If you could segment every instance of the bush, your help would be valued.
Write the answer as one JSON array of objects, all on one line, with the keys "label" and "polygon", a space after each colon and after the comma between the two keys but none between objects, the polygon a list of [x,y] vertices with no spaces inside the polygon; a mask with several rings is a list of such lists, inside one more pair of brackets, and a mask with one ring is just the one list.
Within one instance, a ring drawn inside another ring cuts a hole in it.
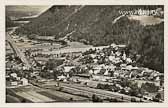
[{"label": "bush", "polygon": [[102,102],[103,100],[94,94],[92,96],[92,101],[95,102]]},{"label": "bush", "polygon": [[131,102],[136,102],[136,99],[135,98],[131,98]]},{"label": "bush", "polygon": [[151,83],[145,82],[147,83],[143,83],[141,87],[141,89],[142,89],[148,92],[153,93],[158,91],[159,89],[160,88],[153,83]]}]

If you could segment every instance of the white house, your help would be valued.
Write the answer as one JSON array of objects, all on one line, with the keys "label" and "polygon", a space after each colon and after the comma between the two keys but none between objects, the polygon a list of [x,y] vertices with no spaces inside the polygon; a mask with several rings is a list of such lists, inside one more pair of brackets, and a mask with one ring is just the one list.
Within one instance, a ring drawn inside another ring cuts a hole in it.
[{"label": "white house", "polygon": [[17,74],[15,73],[11,73],[10,75],[15,78],[17,77]]},{"label": "white house", "polygon": [[93,74],[94,73],[93,70],[89,70],[89,74]]},{"label": "white house", "polygon": [[126,58],[126,62],[128,63],[132,63],[132,62],[131,58]]},{"label": "white house", "polygon": [[99,61],[97,59],[93,59],[94,63],[97,63]]},{"label": "white house", "polygon": [[60,76],[57,77],[59,78],[57,79],[62,80],[66,79],[66,76],[62,75]]},{"label": "white house", "polygon": [[29,83],[28,84],[28,79],[24,78],[22,78],[21,81],[22,85],[28,85]]},{"label": "white house", "polygon": [[105,70],[104,75],[109,75],[109,72],[106,68],[106,72]]},{"label": "white house", "polygon": [[120,75],[119,72],[114,71],[113,75],[115,76],[113,77],[118,77]]},{"label": "white house", "polygon": [[96,57],[96,54],[90,54],[91,57],[94,58]]},{"label": "white house", "polygon": [[115,54],[118,56],[122,55],[121,54],[121,52],[117,51]]},{"label": "white house", "polygon": [[16,77],[16,80],[20,80],[21,78],[20,77]]},{"label": "white house", "polygon": [[102,70],[101,66],[97,66],[93,68],[93,73],[96,74],[100,73],[101,68]]},{"label": "white house", "polygon": [[12,86],[17,86],[18,84],[18,82],[16,81],[14,81],[12,82],[11,83]]},{"label": "white house", "polygon": [[126,55],[124,51],[123,57],[122,55],[123,60],[126,60]]},{"label": "white house", "polygon": [[28,67],[27,66],[23,66],[22,69],[24,70],[28,70]]},{"label": "white house", "polygon": [[64,72],[68,73],[73,67],[74,69],[74,66],[65,66],[64,68]]}]

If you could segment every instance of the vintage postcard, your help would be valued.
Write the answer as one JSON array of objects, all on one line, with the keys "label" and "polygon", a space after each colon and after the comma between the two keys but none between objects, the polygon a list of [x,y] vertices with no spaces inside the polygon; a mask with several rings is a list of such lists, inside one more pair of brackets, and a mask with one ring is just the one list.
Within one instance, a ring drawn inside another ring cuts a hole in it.
[{"label": "vintage postcard", "polygon": [[166,17],[167,7],[166,3],[136,4],[135,2],[131,4],[114,3],[108,4],[87,4],[78,4],[70,2],[61,4],[56,4],[56,0],[53,4],[41,4],[36,3],[35,5],[27,4],[17,4],[19,0],[14,4],[5,2],[3,5],[4,16],[4,30],[1,31],[4,32],[4,67],[4,71],[2,76],[4,85],[3,106],[8,107],[19,107],[27,105],[27,107],[40,107],[98,107],[128,107],[143,106],[149,107],[153,106],[157,107],[166,107],[167,103],[166,98],[167,83],[166,82],[166,56],[166,38],[165,34],[166,26]]}]

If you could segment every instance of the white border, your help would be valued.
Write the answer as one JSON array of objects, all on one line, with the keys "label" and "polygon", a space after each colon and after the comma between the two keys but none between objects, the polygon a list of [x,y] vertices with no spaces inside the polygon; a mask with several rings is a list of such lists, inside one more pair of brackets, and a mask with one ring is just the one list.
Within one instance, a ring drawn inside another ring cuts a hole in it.
[{"label": "white border", "polygon": [[[166,82],[168,79],[168,73],[166,73],[168,69],[166,66],[168,64],[167,60],[168,60],[168,50],[168,45],[166,46],[168,38],[166,35],[167,32],[165,31],[168,31],[168,24],[167,26],[168,20],[168,5],[167,0],[0,0],[0,85],[0,107],[4,108],[6,107],[23,108],[23,107],[27,108],[34,107],[38,108],[42,108],[46,107],[46,108],[50,107],[69,108],[80,107],[84,108],[89,107],[127,107],[131,108],[130,107],[136,108],[134,107],[166,107],[164,108],[168,107],[168,98],[167,100],[168,94],[167,90],[168,86],[168,82]],[[165,99],[164,103],[21,103],[15,104],[9,103],[5,103],[5,6],[8,5],[164,5],[164,13],[165,17],[164,18],[165,23],[164,29],[165,27],[164,34],[164,55],[165,63],[164,61],[165,67],[164,73],[165,79],[165,92],[164,97],[165,95]]]},{"label": "white border", "polygon": [[59,5],[59,4],[62,5],[60,4],[65,5],[70,5],[68,4],[75,5],[83,5],[81,4],[86,5],[136,5],[134,4],[139,5],[137,4],[142,5],[157,5],[161,4],[160,5],[165,3],[167,1],[165,0],[142,0],[144,1],[140,0],[4,0],[5,5],[20,5],[18,4],[23,5],[23,4],[26,5],[54,5],[52,4]]}]

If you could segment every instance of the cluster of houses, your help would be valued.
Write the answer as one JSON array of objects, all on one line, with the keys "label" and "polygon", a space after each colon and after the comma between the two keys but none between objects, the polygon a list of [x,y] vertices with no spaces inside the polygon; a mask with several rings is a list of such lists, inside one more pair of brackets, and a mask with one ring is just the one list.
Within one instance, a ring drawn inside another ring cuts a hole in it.
[{"label": "cluster of houses", "polygon": [[[115,84],[115,87],[120,91],[124,89],[126,91],[124,92],[129,91],[130,87],[122,87],[119,82],[123,79],[127,79],[137,83],[139,88],[144,83],[148,82],[149,83],[153,83],[157,86],[161,88],[163,88],[163,82],[164,84],[163,77],[164,77],[163,73],[147,68],[142,67],[138,67],[136,64],[136,60],[137,56],[133,56],[128,53],[125,45],[117,45],[113,44],[109,46],[101,49],[97,48],[90,49],[84,52],[74,53],[60,54],[62,55],[56,54],[58,55],[52,55],[57,57],[54,58],[64,58],[64,61],[62,65],[58,66],[56,66],[58,74],[57,76],[57,80],[59,81],[68,82],[70,81],[75,82],[79,82],[82,84],[89,85],[87,86],[96,88],[99,83],[104,84]],[[34,69],[33,73],[31,73],[31,77],[36,76],[40,76],[40,72],[47,73],[47,74],[43,76],[51,76],[52,79],[55,71],[51,69],[45,70],[47,59],[46,60],[42,59],[38,60],[39,58],[43,58],[42,54],[38,59],[38,54],[30,57],[33,58],[37,59],[35,61],[34,59],[32,64],[40,63],[42,67],[41,66],[39,69],[37,65]],[[10,85],[11,85],[15,86],[20,84],[23,85],[28,85],[28,79],[18,77],[16,73],[11,73],[6,76],[7,79],[10,79]],[[17,65],[19,70],[29,70],[23,65],[21,66]],[[57,62],[57,60],[54,61]],[[40,62],[43,61],[43,63]],[[34,71],[37,70],[37,72]],[[49,78],[51,77],[46,77]]]},{"label": "cluster of houses", "polygon": [[[28,71],[26,67],[27,66],[18,65],[14,64],[16,65],[10,65],[9,67],[9,64],[12,64],[8,62],[7,64],[8,64],[7,68],[6,69],[6,78],[7,86],[22,86],[20,85],[24,86],[29,85],[28,80],[28,78],[23,76],[23,74],[21,76],[20,74],[22,73],[18,73],[22,71],[22,72],[27,71]],[[14,70],[16,71],[13,71]],[[25,75],[25,72],[24,74]]]},{"label": "cluster of houses", "polygon": [[83,59],[80,60],[85,62],[85,61],[86,56],[89,57],[90,63],[86,63],[90,65],[89,74],[93,74],[95,75],[99,74],[103,75],[108,76],[119,78],[127,78],[152,81],[158,81],[163,80],[163,73],[147,68],[141,67],[137,67],[136,62],[134,58],[129,56],[129,54],[127,55],[125,50],[125,46],[118,46],[114,44],[108,47],[110,48],[105,48],[102,50],[90,50],[90,53],[84,55]]},{"label": "cluster of houses", "polygon": [[[28,80],[27,78],[23,77],[23,75],[18,75],[18,74],[20,70],[23,71],[28,70],[28,66],[27,68],[19,59],[19,58],[16,57],[15,54],[9,45],[7,45],[6,51],[7,49],[6,60],[6,80],[7,86],[24,86],[29,85]],[[7,41],[6,43],[8,44]],[[12,53],[9,53],[10,52]]]},{"label": "cluster of houses", "polygon": [[[99,49],[91,49],[88,51],[84,52],[78,61],[79,64],[77,66],[75,65],[62,65],[61,68],[61,74],[57,78],[57,80],[65,81],[66,83],[69,79],[70,80],[74,82],[79,82],[84,84],[86,83],[91,87],[96,87],[98,83],[108,84],[111,82],[115,83],[115,87],[117,84],[117,87],[121,89],[118,90],[127,89],[124,91],[128,91],[129,87],[124,88],[116,81],[120,81],[120,79],[127,79],[132,80],[132,81],[137,83],[139,88],[140,88],[143,83],[150,83],[154,84],[158,87],[163,90],[163,77],[164,77],[163,73],[147,68],[142,67],[138,67],[132,64],[136,64],[135,59],[126,54],[125,47],[126,46],[118,46],[113,44],[107,48]],[[71,71],[77,68],[77,67],[80,68],[76,71],[78,72],[73,71]],[[74,75],[69,75],[69,74],[73,74]]]},{"label": "cluster of houses", "polygon": [[28,79],[24,78],[22,78],[16,75],[18,74],[14,73],[11,73],[11,74],[6,76],[6,80],[9,81],[8,86],[25,86],[29,85]]},{"label": "cluster of houses", "polygon": [[[59,67],[61,71],[59,72],[63,74],[60,74],[57,78],[59,79],[57,80],[67,81],[71,75],[68,74],[72,74],[74,75],[78,74],[81,74],[87,76],[92,76],[93,80],[97,80],[108,81],[109,77],[115,79],[127,78],[128,79],[134,79],[139,85],[143,84],[140,82],[145,81],[145,82],[149,81],[154,83],[158,86],[163,85],[163,73],[150,69],[142,67],[138,67],[135,65],[135,59],[133,59],[128,55],[126,54],[125,47],[124,45],[118,45],[112,44],[112,45],[106,48],[100,49],[91,49],[83,53],[82,54],[79,58],[81,58],[77,61],[78,63],[79,64],[75,64],[71,63],[71,65],[65,65],[65,63]],[[107,77],[100,78],[100,76],[105,76]],[[51,74],[54,72],[50,72]],[[71,60],[68,61],[71,62]],[[64,60],[67,61],[69,60]]]}]

